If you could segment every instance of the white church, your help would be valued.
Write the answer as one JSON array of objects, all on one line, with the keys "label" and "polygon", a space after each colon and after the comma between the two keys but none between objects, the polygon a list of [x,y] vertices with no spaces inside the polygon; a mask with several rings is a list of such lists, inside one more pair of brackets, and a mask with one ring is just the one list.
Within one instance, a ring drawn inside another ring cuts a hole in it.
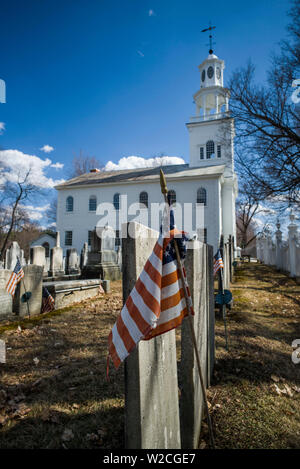
[{"label": "white church", "polygon": [[[199,65],[200,79],[200,88],[194,95],[195,113],[186,125],[189,134],[190,146],[190,157],[189,164],[162,166],[166,177],[171,200],[174,206],[176,223],[178,228],[177,205],[192,204],[193,225],[191,234],[196,233],[201,240],[213,245],[215,253],[219,244],[220,236],[224,235],[225,243],[230,235],[236,237],[235,204],[237,193],[237,177],[234,170],[234,120],[230,117],[229,102],[229,91],[223,85],[225,63],[210,51],[208,57]],[[93,170],[89,173],[76,177],[56,186],[58,192],[57,229],[61,234],[61,245],[65,251],[70,248],[76,248],[79,253],[85,241],[90,243],[92,229],[108,223],[108,218],[102,216],[107,208],[106,213],[109,217],[125,222],[121,205],[125,199],[127,207],[131,207],[128,211],[128,221],[135,218],[138,211],[141,222],[153,227],[153,218],[158,219],[156,208],[163,201],[159,180],[160,167],[110,171]],[[200,203],[203,208],[203,217],[201,231],[195,226],[196,210]],[[118,245],[120,233],[118,229],[116,234]]]}]

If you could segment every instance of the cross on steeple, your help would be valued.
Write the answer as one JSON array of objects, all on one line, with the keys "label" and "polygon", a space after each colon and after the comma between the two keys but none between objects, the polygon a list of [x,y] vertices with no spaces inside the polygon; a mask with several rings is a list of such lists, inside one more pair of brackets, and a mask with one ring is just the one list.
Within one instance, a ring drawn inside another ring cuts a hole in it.
[{"label": "cross on steeple", "polygon": [[211,26],[211,21],[209,24],[209,27],[202,30],[201,32],[205,32],[210,31],[209,38],[209,45],[210,47],[209,54],[212,54],[213,52],[212,48],[213,44],[214,44],[216,43],[212,41],[212,36],[211,31],[216,28],[215,26]]}]

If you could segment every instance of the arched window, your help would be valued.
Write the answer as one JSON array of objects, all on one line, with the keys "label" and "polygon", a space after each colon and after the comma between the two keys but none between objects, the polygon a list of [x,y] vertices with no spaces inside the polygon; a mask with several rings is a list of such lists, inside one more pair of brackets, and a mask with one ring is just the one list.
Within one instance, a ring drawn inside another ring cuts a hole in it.
[{"label": "arched window", "polygon": [[120,208],[120,195],[119,193],[115,193],[113,199],[113,203],[115,210],[119,210]]},{"label": "arched window", "polygon": [[214,141],[210,140],[211,141],[207,141],[206,146],[206,158],[209,159],[215,156]]},{"label": "arched window", "polygon": [[66,210],[67,212],[71,212],[73,211],[74,201],[72,196],[68,196],[66,200]]},{"label": "arched window", "polygon": [[143,206],[140,208],[146,208],[144,207],[148,208],[148,193],[144,191],[140,193],[139,198],[140,205]]},{"label": "arched window", "polygon": [[207,193],[205,188],[199,188],[197,191],[197,203],[207,205]]},{"label": "arched window", "polygon": [[176,192],[173,190],[169,190],[168,192],[168,196],[169,204],[171,205],[175,205],[176,203]]},{"label": "arched window", "polygon": [[50,255],[50,246],[48,242],[44,242],[42,245],[45,249],[45,257],[49,257]]},{"label": "arched window", "polygon": [[89,211],[96,211],[97,207],[97,200],[96,196],[91,196],[89,199]]}]

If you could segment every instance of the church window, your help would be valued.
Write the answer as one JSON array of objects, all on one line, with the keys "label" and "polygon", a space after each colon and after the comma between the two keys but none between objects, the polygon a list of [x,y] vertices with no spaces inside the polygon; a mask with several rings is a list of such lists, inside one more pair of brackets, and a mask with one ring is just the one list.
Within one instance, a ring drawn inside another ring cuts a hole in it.
[{"label": "church window", "polygon": [[96,211],[97,207],[97,200],[96,196],[91,196],[89,199],[89,211]]},{"label": "church window", "polygon": [[168,196],[169,204],[171,205],[175,205],[176,203],[176,192],[173,190],[169,190],[168,192]]},{"label": "church window", "polygon": [[65,246],[72,246],[72,233],[73,235],[72,231],[65,231]]},{"label": "church window", "polygon": [[220,158],[221,158],[221,145],[217,145],[217,157]]},{"label": "church window", "polygon": [[119,210],[120,208],[120,195],[119,193],[115,193],[113,199],[113,203],[115,210]]},{"label": "church window", "polygon": [[202,204],[207,205],[207,193],[205,188],[199,188],[197,191],[197,202],[198,204]]},{"label": "church window", "polygon": [[206,158],[209,159],[214,157],[215,150],[214,147],[214,143],[211,139],[210,141],[207,141],[206,146]]},{"label": "church window", "polygon": [[88,232],[88,246],[92,246],[91,245],[92,232],[90,229]]},{"label": "church window", "polygon": [[200,147],[200,158],[201,160],[204,159],[204,148],[202,147]]},{"label": "church window", "polygon": [[146,208],[144,207],[148,208],[148,193],[144,191],[142,192],[141,192],[139,196],[139,200],[141,207],[142,208]]},{"label": "church window", "polygon": [[66,202],[66,210],[67,212],[71,212],[73,211],[74,201],[72,196],[68,196],[70,197],[67,197]]}]

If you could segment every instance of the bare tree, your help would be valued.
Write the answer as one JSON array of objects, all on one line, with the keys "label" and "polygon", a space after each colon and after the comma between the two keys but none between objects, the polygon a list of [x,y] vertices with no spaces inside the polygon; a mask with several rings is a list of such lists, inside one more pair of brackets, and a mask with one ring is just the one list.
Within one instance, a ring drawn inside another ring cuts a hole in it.
[{"label": "bare tree", "polygon": [[293,22],[289,25],[290,41],[282,42],[281,49],[281,54],[273,57],[266,85],[258,86],[255,82],[254,76],[255,66],[250,63],[245,67],[234,72],[229,83],[231,94],[231,116],[235,118],[236,130],[236,157],[238,169],[246,174],[247,179],[251,182],[252,190],[257,200],[264,198],[278,197],[290,204],[300,205],[300,115],[299,108],[291,99],[293,81],[299,72],[300,42],[300,21],[297,15],[300,11],[300,0],[294,0],[290,14]]},{"label": "bare tree", "polygon": [[88,173],[91,169],[100,168],[100,163],[95,157],[91,157],[83,154],[82,150],[80,150],[79,156],[75,156],[73,159],[72,164],[72,172],[71,176],[74,177],[80,176],[80,175]]},{"label": "bare tree", "polygon": [[[253,192],[252,187],[249,183],[244,183],[239,191],[239,195],[236,206],[237,243],[244,249],[252,245],[259,234],[263,232],[267,226],[268,222],[268,215],[270,215],[271,211],[268,207],[262,205],[261,201],[257,198]],[[260,222],[258,225],[258,216],[262,214],[264,221],[260,217]]]},{"label": "bare tree", "polygon": [[1,202],[0,200],[1,207],[0,228],[2,233],[2,237],[0,247],[0,260],[3,260],[5,251],[11,235],[14,230],[17,230],[30,221],[26,212],[22,207],[22,203],[41,190],[30,182],[30,176],[31,170],[29,169],[24,177],[19,177],[16,183],[7,180],[2,183],[1,192]]},{"label": "bare tree", "polygon": [[53,226],[54,223],[56,223],[57,215],[57,195],[55,195],[55,196],[51,202],[50,203],[50,207],[47,209],[46,214],[47,220],[49,224],[49,226]]}]

